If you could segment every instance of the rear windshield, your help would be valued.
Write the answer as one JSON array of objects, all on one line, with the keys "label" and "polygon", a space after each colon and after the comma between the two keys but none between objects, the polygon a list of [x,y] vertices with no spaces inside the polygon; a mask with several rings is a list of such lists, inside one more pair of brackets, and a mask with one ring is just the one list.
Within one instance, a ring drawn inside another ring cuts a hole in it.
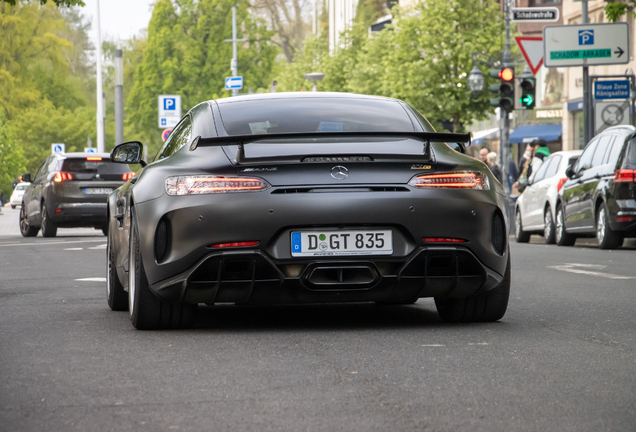
[{"label": "rear windshield", "polygon": [[99,161],[88,160],[83,158],[70,158],[64,160],[61,171],[63,172],[72,173],[101,174],[121,174],[131,172],[130,168],[125,164],[113,163],[106,159]]},{"label": "rear windshield", "polygon": [[415,130],[406,110],[396,101],[390,100],[366,99],[320,98],[296,98],[238,101],[219,104],[223,124],[229,136],[285,133],[320,132],[368,132],[391,131],[402,132]]}]

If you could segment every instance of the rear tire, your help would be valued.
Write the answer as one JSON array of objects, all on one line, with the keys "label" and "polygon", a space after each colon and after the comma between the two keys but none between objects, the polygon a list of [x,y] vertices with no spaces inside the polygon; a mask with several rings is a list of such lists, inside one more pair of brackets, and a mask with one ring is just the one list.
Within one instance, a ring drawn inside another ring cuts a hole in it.
[{"label": "rear tire", "polygon": [[114,311],[128,311],[128,295],[118,278],[115,265],[115,254],[111,247],[112,241],[110,236],[108,236],[106,253],[107,257],[107,299],[110,309]]},{"label": "rear tire", "polygon": [[528,243],[530,239],[531,234],[523,230],[520,212],[517,208],[515,215],[515,238],[517,243]]},{"label": "rear tire", "polygon": [[556,222],[555,239],[557,245],[562,246],[573,246],[576,241],[576,237],[568,233],[565,228],[564,215],[561,203],[557,207],[556,218],[557,218]]},{"label": "rear tire", "polygon": [[196,318],[197,304],[175,303],[160,299],[151,290],[147,280],[139,247],[139,234],[137,226],[134,206],[131,210],[132,215],[130,241],[129,280],[129,306],[131,322],[136,329],[143,330],[170,329],[183,329],[192,327]]},{"label": "rear tire", "polygon": [[511,269],[510,256],[508,252],[508,260],[506,269],[502,280],[498,286],[492,290],[483,294],[465,298],[459,298],[443,299],[435,298],[435,302],[440,318],[446,322],[491,322],[499,320],[503,317],[507,309],[510,292],[511,278]]},{"label": "rear tire", "polygon": [[55,237],[57,232],[57,226],[51,221],[47,211],[46,207],[43,203],[42,207],[41,218],[41,229],[43,237]]},{"label": "rear tire", "polygon": [[546,244],[554,244],[556,241],[556,226],[553,219],[551,211],[549,207],[547,207],[544,214],[544,236]]},{"label": "rear tire", "polygon": [[26,214],[26,210],[24,202],[21,207],[20,213],[19,220],[20,231],[23,237],[35,237],[40,229],[29,224],[28,218]]},{"label": "rear tire", "polygon": [[611,229],[608,218],[609,212],[604,202],[597,211],[596,223],[596,227],[598,246],[601,249],[615,249],[621,246],[624,240],[621,234]]}]

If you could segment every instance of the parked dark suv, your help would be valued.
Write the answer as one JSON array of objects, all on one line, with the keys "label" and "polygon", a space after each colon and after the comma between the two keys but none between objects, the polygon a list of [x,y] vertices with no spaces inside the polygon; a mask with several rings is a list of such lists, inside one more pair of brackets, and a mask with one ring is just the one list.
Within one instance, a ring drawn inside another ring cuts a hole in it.
[{"label": "parked dark suv", "polygon": [[604,131],[589,142],[576,164],[570,166],[565,172],[569,179],[564,185],[557,200],[557,213],[556,242],[563,247],[573,245],[577,237],[597,237],[599,248],[610,249],[620,247],[625,237],[636,237],[636,129],[632,126],[615,126]]},{"label": "parked dark suv", "polygon": [[35,236],[41,228],[43,237],[52,237],[56,235],[58,227],[66,228],[73,227],[94,227],[107,233],[107,196],[134,175],[127,165],[112,163],[109,154],[82,153],[52,154],[42,164],[32,178],[30,174],[23,175],[23,180],[31,182],[23,197],[20,215],[20,229],[23,236],[28,237]]}]

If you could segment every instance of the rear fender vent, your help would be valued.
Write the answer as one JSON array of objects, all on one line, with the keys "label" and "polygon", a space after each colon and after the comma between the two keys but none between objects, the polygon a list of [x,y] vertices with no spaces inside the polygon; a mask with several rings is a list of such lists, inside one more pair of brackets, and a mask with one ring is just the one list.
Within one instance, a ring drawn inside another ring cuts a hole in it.
[{"label": "rear fender vent", "polygon": [[170,227],[169,220],[165,217],[160,220],[156,230],[154,246],[155,252],[155,256],[157,263],[161,263],[168,254],[170,246]]},{"label": "rear fender vent", "polygon": [[492,225],[492,243],[495,250],[499,255],[503,255],[505,250],[506,244],[505,226],[504,222],[503,217],[498,210],[493,216]]}]

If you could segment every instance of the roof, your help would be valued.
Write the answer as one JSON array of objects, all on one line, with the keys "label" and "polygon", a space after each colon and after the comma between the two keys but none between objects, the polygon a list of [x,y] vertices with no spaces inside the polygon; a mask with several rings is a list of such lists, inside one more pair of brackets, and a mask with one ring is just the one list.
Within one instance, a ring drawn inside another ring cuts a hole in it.
[{"label": "roof", "polygon": [[261,93],[242,95],[236,97],[217,99],[213,101],[222,104],[237,102],[241,102],[253,100],[282,99],[289,99],[304,98],[308,99],[313,98],[330,98],[353,99],[384,100],[397,101],[397,99],[380,96],[365,95],[352,93],[336,92],[278,92],[274,93]]}]

